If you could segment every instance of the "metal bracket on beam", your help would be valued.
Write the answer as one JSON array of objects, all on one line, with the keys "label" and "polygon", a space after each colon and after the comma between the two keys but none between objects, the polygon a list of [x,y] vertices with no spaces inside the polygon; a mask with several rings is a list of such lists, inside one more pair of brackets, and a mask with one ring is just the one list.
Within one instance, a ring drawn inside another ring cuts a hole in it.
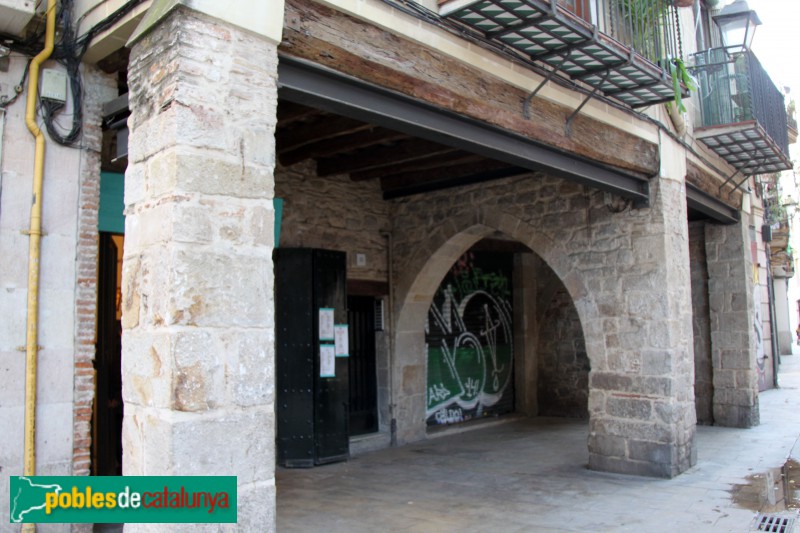
[{"label": "metal bracket on beam", "polygon": [[749,180],[750,176],[751,175],[745,175],[744,179],[743,179],[738,183],[734,189],[735,190],[739,189],[743,184]]},{"label": "metal bracket on beam", "polygon": [[547,84],[569,59],[573,50],[570,50],[558,65],[559,66],[554,67],[535,89],[527,96],[523,102],[523,115],[525,119],[530,120],[530,107],[533,99],[543,87]]},{"label": "metal bracket on beam", "polygon": [[565,123],[565,133],[569,138],[571,135],[571,124],[575,117],[579,114],[582,109],[600,89],[600,87],[604,84],[611,72],[610,69],[606,71],[601,80],[586,97],[582,102],[572,113],[567,119]]},{"label": "metal bracket on beam", "polygon": [[739,169],[735,169],[733,173],[726,179],[724,183],[720,185],[720,186],[718,190],[720,193],[724,187],[739,173]]}]

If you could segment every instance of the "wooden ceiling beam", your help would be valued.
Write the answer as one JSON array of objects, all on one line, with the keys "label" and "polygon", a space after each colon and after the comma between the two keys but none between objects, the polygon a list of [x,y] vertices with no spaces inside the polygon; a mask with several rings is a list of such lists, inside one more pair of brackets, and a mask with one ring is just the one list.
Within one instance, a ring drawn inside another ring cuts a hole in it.
[{"label": "wooden ceiling beam", "polygon": [[318,160],[317,170],[318,176],[326,176],[338,174],[348,174],[353,172],[385,167],[454,152],[456,149],[421,139],[412,139],[406,141],[361,151],[360,153],[335,156]]},{"label": "wooden ceiling beam", "polygon": [[457,165],[474,162],[479,162],[485,159],[481,156],[471,154],[461,151],[456,151],[442,155],[437,155],[404,163],[398,165],[394,165],[390,168],[382,167],[351,173],[350,178],[354,181],[362,181],[376,178],[387,177],[397,174],[402,174],[414,171],[430,170],[446,166]]},{"label": "wooden ceiling beam", "polygon": [[296,149],[277,152],[281,164],[288,166],[310,158],[328,157],[341,153],[366,148],[384,143],[408,139],[408,135],[379,127],[373,127],[366,130],[347,135],[312,142]]},{"label": "wooden ceiling beam", "polygon": [[279,128],[285,127],[296,122],[310,119],[316,116],[326,115],[326,113],[320,110],[310,107],[283,100],[280,100],[277,109],[277,119]]},{"label": "wooden ceiling beam", "polygon": [[508,168],[513,168],[513,166],[499,161],[485,159],[481,162],[435,168],[425,171],[416,171],[398,174],[381,178],[381,185],[384,193],[391,192],[410,187],[415,187],[422,184],[446,180],[450,181],[492,171]]},{"label": "wooden ceiling beam", "polygon": [[316,143],[321,141],[370,129],[374,126],[358,120],[337,116],[325,116],[320,119],[307,122],[299,123],[293,127],[279,128],[276,134],[276,147],[278,151],[285,151],[294,150],[311,143]]}]

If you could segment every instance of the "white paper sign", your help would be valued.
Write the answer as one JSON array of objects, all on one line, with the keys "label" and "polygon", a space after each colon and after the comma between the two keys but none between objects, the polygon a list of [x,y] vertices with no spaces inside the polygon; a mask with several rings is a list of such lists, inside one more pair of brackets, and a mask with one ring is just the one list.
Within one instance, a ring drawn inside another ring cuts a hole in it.
[{"label": "white paper sign", "polygon": [[349,351],[348,325],[334,325],[335,345],[335,357],[349,357]]},{"label": "white paper sign", "polygon": [[324,341],[334,341],[334,308],[319,308],[319,340]]},{"label": "white paper sign", "polygon": [[320,344],[320,377],[335,377],[335,346],[332,344]]}]

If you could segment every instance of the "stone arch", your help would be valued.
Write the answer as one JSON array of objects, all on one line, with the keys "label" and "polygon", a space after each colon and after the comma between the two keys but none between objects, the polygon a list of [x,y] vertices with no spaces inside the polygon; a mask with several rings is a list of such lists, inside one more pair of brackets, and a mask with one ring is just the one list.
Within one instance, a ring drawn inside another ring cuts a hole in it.
[{"label": "stone arch", "polygon": [[426,373],[426,360],[424,323],[435,293],[453,263],[476,242],[498,231],[526,245],[548,265],[563,283],[576,306],[584,333],[586,351],[593,369],[596,361],[605,360],[605,341],[595,302],[581,274],[571,267],[570,257],[560,243],[516,216],[490,208],[480,208],[452,216],[442,223],[424,241],[415,243],[415,251],[407,259],[395,258],[393,269],[402,271],[395,284],[395,336],[393,369],[394,416],[397,421],[397,440],[400,444],[425,439]]}]

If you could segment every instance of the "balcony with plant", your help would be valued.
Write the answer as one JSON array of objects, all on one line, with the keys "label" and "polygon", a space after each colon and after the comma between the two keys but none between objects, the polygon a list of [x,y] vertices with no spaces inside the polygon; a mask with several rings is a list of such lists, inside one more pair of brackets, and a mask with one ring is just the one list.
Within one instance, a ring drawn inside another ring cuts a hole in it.
[{"label": "balcony with plant", "polygon": [[783,96],[750,48],[755,29],[760,23],[754,11],[750,10],[744,0],[738,0],[723,9],[715,19],[720,29],[725,46],[704,51],[692,56],[692,68],[700,84],[699,99],[700,112],[697,116],[695,136],[745,176],[778,172],[792,168],[789,156],[789,125]]},{"label": "balcony with plant", "polygon": [[474,36],[548,66],[551,70],[588,84],[596,92],[600,92],[634,108],[681,99],[687,96],[691,79],[682,62],[680,17],[677,8],[691,4],[691,0],[450,0],[441,5],[441,15],[458,23]]}]

